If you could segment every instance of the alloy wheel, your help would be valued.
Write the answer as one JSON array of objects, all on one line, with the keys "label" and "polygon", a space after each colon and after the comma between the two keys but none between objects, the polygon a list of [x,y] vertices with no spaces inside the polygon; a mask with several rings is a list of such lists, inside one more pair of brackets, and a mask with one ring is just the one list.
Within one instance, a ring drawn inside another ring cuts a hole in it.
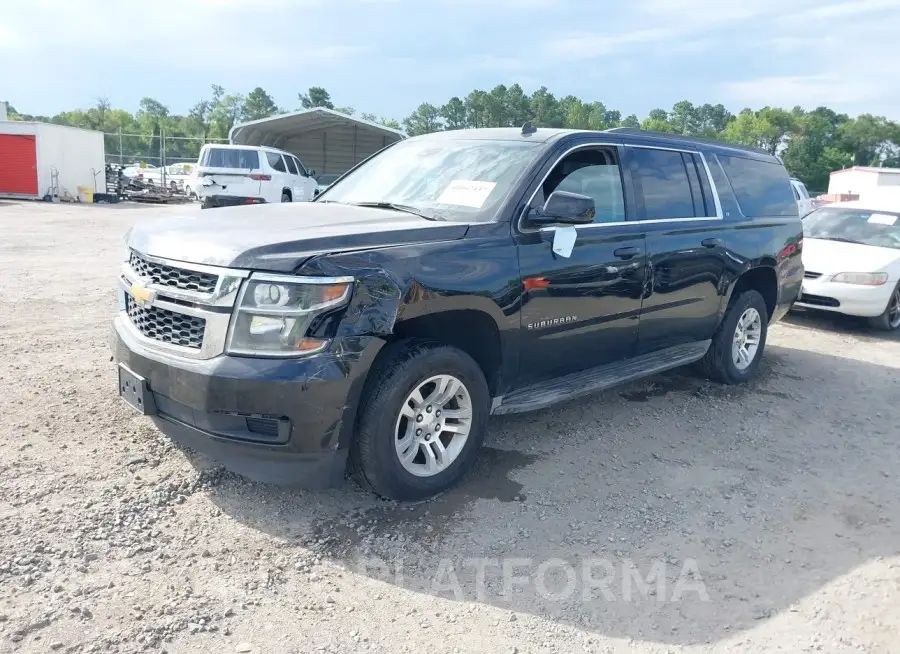
[{"label": "alloy wheel", "polygon": [[735,330],[732,347],[732,358],[736,368],[740,371],[746,370],[753,362],[758,352],[762,334],[762,320],[758,311],[752,307],[748,307],[738,320]]},{"label": "alloy wheel", "polygon": [[417,477],[431,477],[444,471],[458,458],[466,443],[472,426],[473,411],[470,393],[462,381],[452,375],[438,375],[429,378],[419,384],[411,391],[402,405],[395,424],[395,449],[400,462],[404,469]]}]

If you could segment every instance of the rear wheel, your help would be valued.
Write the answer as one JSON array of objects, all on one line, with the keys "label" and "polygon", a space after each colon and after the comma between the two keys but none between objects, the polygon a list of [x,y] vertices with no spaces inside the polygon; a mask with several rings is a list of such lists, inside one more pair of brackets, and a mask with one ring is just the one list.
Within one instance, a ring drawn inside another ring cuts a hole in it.
[{"label": "rear wheel", "polygon": [[732,300],[707,353],[700,363],[700,367],[704,374],[712,379],[728,384],[734,384],[746,382],[756,374],[766,343],[768,320],[768,310],[762,295],[754,290],[746,290]]},{"label": "rear wheel", "polygon": [[477,363],[466,353],[453,347],[414,341],[389,346],[370,373],[371,381],[364,392],[360,408],[357,434],[350,451],[351,468],[357,481],[385,498],[401,501],[419,500],[443,491],[455,484],[473,464],[484,438],[489,410],[489,391],[483,374]]},{"label": "rear wheel", "polygon": [[877,329],[885,331],[896,331],[900,326],[900,283],[895,288],[882,315],[869,319],[870,324]]},{"label": "rear wheel", "polygon": [[292,199],[290,194],[286,192],[282,192],[281,202],[283,203],[288,202],[292,202]]}]

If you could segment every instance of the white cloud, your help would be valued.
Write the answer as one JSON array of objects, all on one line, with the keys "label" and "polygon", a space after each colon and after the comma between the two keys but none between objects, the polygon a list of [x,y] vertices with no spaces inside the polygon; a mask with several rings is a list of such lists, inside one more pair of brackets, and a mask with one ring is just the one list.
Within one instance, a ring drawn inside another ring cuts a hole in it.
[{"label": "white cloud", "polygon": [[796,18],[802,20],[824,19],[829,20],[878,12],[893,9],[900,9],[900,0],[853,0],[830,5],[825,4],[808,9],[789,16],[789,18]]},{"label": "white cloud", "polygon": [[[152,0],[151,6],[138,2],[118,3],[112,12],[105,0],[32,0],[4,7],[4,26],[0,26],[0,53],[14,51],[70,57],[79,55],[87,59],[102,56],[114,56],[145,66],[173,67],[178,70],[218,67],[252,68],[286,59],[322,61],[356,56],[367,49],[356,44],[345,44],[316,40],[316,31],[304,30],[304,38],[274,39],[265,29],[247,29],[262,18],[269,19],[287,8],[313,7],[322,4],[323,0],[158,0]],[[25,41],[7,38],[5,34],[25,34],[35,30],[40,25],[40,37]]]},{"label": "white cloud", "polygon": [[[823,105],[852,114],[864,112],[886,115],[895,119],[900,117],[900,87],[896,85],[897,73],[896,37],[900,30],[900,12],[877,13],[895,7],[900,10],[900,0],[853,0],[855,1],[820,5],[805,12],[795,12],[770,42],[781,58],[781,70],[772,73],[732,80],[722,84],[721,89],[731,101],[748,106],[772,105],[813,107]],[[804,29],[803,33],[796,31],[800,24]]]},{"label": "white cloud", "polygon": [[673,36],[674,31],[667,28],[653,28],[640,30],[619,34],[594,34],[588,33],[572,34],[549,39],[543,47],[544,54],[557,59],[573,60],[588,59],[617,52],[629,46],[667,40]]}]

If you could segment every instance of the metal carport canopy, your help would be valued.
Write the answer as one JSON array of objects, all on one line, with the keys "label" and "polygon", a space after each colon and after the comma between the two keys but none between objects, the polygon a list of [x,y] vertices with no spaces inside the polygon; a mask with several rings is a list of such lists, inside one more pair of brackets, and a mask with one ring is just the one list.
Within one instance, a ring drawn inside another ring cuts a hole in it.
[{"label": "metal carport canopy", "polygon": [[313,108],[296,112],[243,123],[234,126],[229,133],[229,141],[235,145],[249,145],[268,146],[289,152],[297,156],[306,167],[315,170],[316,174],[342,174],[359,162],[383,148],[407,137],[403,132],[325,108]]}]

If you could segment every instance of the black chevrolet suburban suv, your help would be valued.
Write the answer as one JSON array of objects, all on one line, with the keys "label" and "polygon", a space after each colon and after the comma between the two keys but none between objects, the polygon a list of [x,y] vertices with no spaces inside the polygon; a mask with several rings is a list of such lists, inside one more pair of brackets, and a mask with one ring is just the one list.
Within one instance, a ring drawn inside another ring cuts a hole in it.
[{"label": "black chevrolet suburban suv", "polygon": [[788,174],[778,158],[758,149],[623,128],[597,132],[525,127],[450,131],[401,140],[358,165],[311,203],[240,207],[157,219],[133,227],[127,235],[113,336],[121,396],[172,438],[253,479],[314,489],[335,484],[349,471],[366,487],[387,498],[412,500],[438,493],[458,480],[478,456],[490,415],[535,410],[685,364],[695,364],[708,376],[730,385],[753,377],[764,351],[768,326],[788,312],[802,285],[802,229]]}]

